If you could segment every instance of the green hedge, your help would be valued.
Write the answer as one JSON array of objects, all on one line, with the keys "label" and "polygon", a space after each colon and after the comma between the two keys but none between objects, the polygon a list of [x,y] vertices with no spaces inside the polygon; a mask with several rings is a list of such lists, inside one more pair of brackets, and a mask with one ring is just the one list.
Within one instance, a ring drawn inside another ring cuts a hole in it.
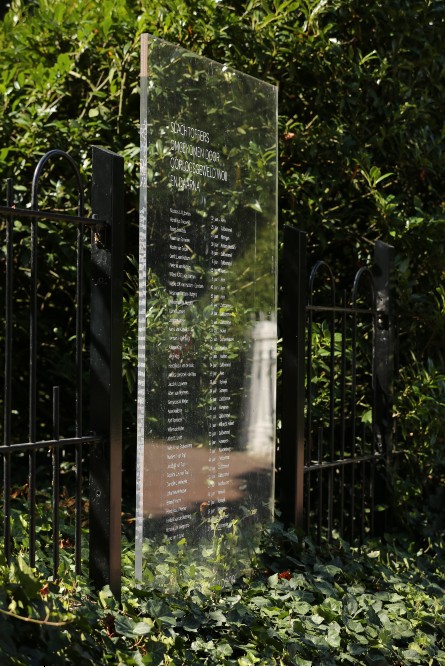
[{"label": "green hedge", "polygon": [[[106,146],[125,156],[128,255],[126,288],[124,369],[128,388],[126,399],[126,441],[133,449],[137,297],[136,288],[139,88],[139,34],[147,31],[280,86],[280,224],[291,224],[308,231],[313,258],[321,256],[341,268],[340,278],[346,285],[369,252],[375,238],[394,243],[397,256],[400,390],[396,407],[399,455],[398,502],[406,501],[406,493],[400,486],[400,476],[416,486],[420,504],[442,481],[445,411],[443,398],[445,309],[444,269],[445,239],[442,229],[445,218],[443,190],[445,179],[443,112],[445,105],[444,1],[393,0],[380,3],[358,0],[252,0],[248,2],[207,0],[13,0],[0,25],[0,98],[3,112],[0,127],[0,177],[15,176],[18,200],[27,198],[32,169],[40,155],[54,146],[69,151],[79,163],[87,180],[91,169],[90,144]],[[61,291],[69,294],[72,278],[69,242],[50,227],[42,240]],[[68,304],[52,296],[54,284],[42,278],[41,292],[46,309],[53,312],[50,326],[41,332],[52,349],[60,349],[59,329],[63,327]],[[427,485],[418,474],[413,449],[426,461],[434,449],[436,463]],[[50,175],[44,196],[51,199],[70,194],[54,170]],[[17,262],[25,272],[30,260],[25,235],[17,229],[21,252]],[[422,369],[433,369],[437,382],[433,390],[422,380]],[[26,377],[15,395],[19,405],[25,401]],[[67,245],[67,257],[60,262],[60,249]],[[17,329],[26,329],[18,314]],[[71,372],[67,363],[61,379]]]}]

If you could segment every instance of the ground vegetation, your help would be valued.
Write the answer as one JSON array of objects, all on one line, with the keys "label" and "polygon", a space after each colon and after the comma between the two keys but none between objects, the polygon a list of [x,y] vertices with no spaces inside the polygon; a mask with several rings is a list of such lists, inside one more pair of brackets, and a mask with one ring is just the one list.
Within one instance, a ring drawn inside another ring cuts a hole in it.
[{"label": "ground vegetation", "polygon": [[[91,177],[91,145],[99,144],[125,157],[126,246],[124,374],[125,380],[125,517],[134,512],[137,256],[139,73],[139,36],[145,31],[279,86],[280,234],[285,223],[306,231],[312,259],[324,258],[338,269],[339,286],[348,285],[378,239],[395,245],[398,336],[394,452],[391,469],[393,530],[403,530],[404,538],[389,537],[381,546],[352,547],[340,541],[320,551],[277,530],[270,535],[252,581],[239,583],[229,594],[214,589],[202,596],[190,587],[183,589],[181,601],[166,600],[161,590],[144,594],[125,580],[122,610],[105,590],[96,599],[85,582],[71,580],[69,555],[61,583],[50,582],[43,566],[38,576],[19,557],[10,568],[1,562],[0,649],[13,664],[44,664],[51,644],[53,664],[114,664],[117,656],[125,664],[262,664],[309,664],[310,659],[320,664],[424,664],[444,662],[443,592],[438,579],[443,573],[443,508],[445,429],[445,363],[443,344],[445,330],[444,237],[445,210],[444,57],[445,7],[443,0],[394,0],[377,3],[354,0],[161,0],[12,0],[0,23],[0,179],[14,177],[16,205],[27,206],[33,169],[40,155],[55,147],[68,151],[78,161],[86,183]],[[54,385],[69,378],[74,253],[69,233],[48,224],[40,238],[46,265],[39,284],[41,310],[48,315],[40,332],[49,360],[42,369]],[[27,230],[17,221],[15,230],[17,271],[14,424],[17,433],[26,432],[27,370],[25,303],[30,256]],[[74,206],[73,182],[55,169],[48,173],[40,201]],[[68,431],[72,397],[62,398],[62,415]],[[23,641],[33,633],[35,652],[23,653]],[[234,648],[228,640],[235,631],[240,640]],[[50,407],[40,429],[50,423]]]}]

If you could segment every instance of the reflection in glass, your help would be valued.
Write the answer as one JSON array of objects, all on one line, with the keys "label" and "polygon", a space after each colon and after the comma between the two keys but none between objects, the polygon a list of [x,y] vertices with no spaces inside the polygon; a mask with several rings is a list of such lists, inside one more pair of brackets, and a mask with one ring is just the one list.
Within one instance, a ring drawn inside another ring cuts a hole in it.
[{"label": "reflection in glass", "polygon": [[277,158],[277,88],[147,35],[142,36],[141,86],[140,289],[138,395],[138,457],[136,551],[136,577],[172,585],[179,572],[171,563],[178,562],[203,585],[227,585],[248,567],[250,554],[256,547],[262,526],[271,516],[275,438]]}]

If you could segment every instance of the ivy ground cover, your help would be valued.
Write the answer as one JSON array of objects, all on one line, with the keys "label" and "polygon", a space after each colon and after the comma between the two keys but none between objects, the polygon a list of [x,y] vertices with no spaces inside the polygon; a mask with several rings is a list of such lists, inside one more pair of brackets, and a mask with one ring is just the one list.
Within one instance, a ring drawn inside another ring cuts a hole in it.
[{"label": "ivy ground cover", "polygon": [[0,665],[27,665],[317,665],[436,665],[445,663],[445,622],[443,577],[445,568],[445,548],[441,539],[426,540],[422,545],[411,543],[405,538],[389,537],[357,548],[339,540],[317,547],[275,525],[265,537],[252,578],[237,581],[230,590],[223,590],[209,581],[197,589],[195,580],[183,572],[174,594],[162,582],[162,561],[156,584],[140,589],[133,582],[133,544],[127,544],[123,559],[124,573],[122,599],[120,605],[107,588],[96,594],[85,581],[72,577],[69,554],[64,560],[64,575],[55,583],[40,564],[39,575],[20,557],[9,566],[2,561],[0,567]]}]

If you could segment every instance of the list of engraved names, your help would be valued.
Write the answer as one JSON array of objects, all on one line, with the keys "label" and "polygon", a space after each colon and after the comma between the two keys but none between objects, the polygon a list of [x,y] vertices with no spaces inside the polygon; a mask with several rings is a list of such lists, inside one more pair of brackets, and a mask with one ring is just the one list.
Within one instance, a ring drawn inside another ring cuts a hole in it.
[{"label": "list of engraved names", "polygon": [[[210,338],[208,366],[207,431],[203,445],[207,454],[201,463],[206,472],[206,495],[200,497],[200,506],[208,517],[226,507],[226,490],[230,482],[230,454],[233,448],[235,420],[231,407],[230,382],[231,361],[227,349],[232,341],[232,309],[227,292],[227,274],[232,265],[235,249],[233,230],[224,217],[208,216],[205,222],[205,234],[208,239],[201,262],[206,268],[197,270],[195,264],[198,225],[202,225],[202,220],[189,204],[187,209],[169,207],[168,290],[170,304],[167,403],[167,481],[164,512],[166,517],[168,535],[178,540],[187,533],[192,517],[187,499],[191,497],[190,488],[194,483],[194,468],[191,464],[195,443],[191,440],[187,421],[189,402],[195,400],[196,362],[188,352],[193,343],[186,310],[202,298],[210,299]],[[169,152],[166,159],[171,189],[179,191],[203,191],[206,179],[216,179],[225,183],[229,177],[223,167],[220,151],[211,148],[209,133],[186,124],[174,121],[169,123]]]},{"label": "list of engraved names", "polygon": [[[167,533],[177,539],[183,536],[190,524],[191,516],[187,504],[189,485],[193,484],[193,468],[190,464],[190,456],[194,443],[188,440],[187,423],[188,403],[193,399],[196,374],[195,360],[187,353],[192,343],[186,310],[202,296],[206,287],[201,274],[193,269],[193,212],[170,208],[169,225],[168,291],[170,296],[167,407],[167,479],[165,505]],[[232,229],[223,218],[212,217],[209,230],[211,242],[208,246],[208,291],[210,299],[210,343],[208,403],[208,429],[206,447],[208,455],[205,467],[207,471],[207,496],[202,498],[201,506],[206,506],[206,517],[225,507],[226,489],[230,482],[230,453],[233,448],[235,418],[232,412],[229,377],[232,363],[227,350],[233,340],[231,334],[232,308],[227,296],[227,273],[231,266],[235,247],[232,242]]]}]

